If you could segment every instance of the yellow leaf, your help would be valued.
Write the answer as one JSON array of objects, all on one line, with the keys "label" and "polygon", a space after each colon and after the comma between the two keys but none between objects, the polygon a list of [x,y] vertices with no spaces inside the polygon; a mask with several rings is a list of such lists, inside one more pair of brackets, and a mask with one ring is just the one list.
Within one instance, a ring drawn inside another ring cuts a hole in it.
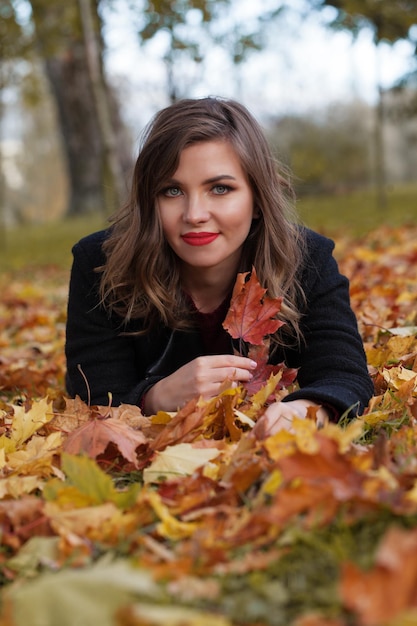
[{"label": "yellow leaf", "polygon": [[417,502],[417,481],[415,481],[413,486],[405,495],[405,499],[414,503],[415,505]]},{"label": "yellow leaf", "polygon": [[372,347],[367,349],[366,352],[368,364],[376,367],[380,367],[390,361],[397,361],[406,354],[416,350],[416,338],[412,335],[402,335],[397,334],[390,337],[386,344],[380,347]]},{"label": "yellow leaf", "polygon": [[213,480],[218,480],[219,474],[219,467],[218,465],[214,463],[208,462],[208,463],[204,465],[203,472],[203,476],[207,478],[209,478]]},{"label": "yellow leaf", "polygon": [[257,392],[251,397],[251,407],[244,412],[250,417],[256,416],[260,410],[266,403],[268,399],[275,390],[282,376],[282,369],[276,374],[271,374],[266,384]]},{"label": "yellow leaf", "polygon": [[305,418],[304,419],[293,417],[292,427],[294,431],[297,448],[302,452],[309,454],[316,454],[319,450],[319,443],[315,437],[315,433],[317,432],[317,428],[316,424],[313,420]]},{"label": "yellow leaf", "polygon": [[34,401],[32,407],[27,413],[23,406],[13,406],[14,414],[10,436],[11,442],[12,440],[17,448],[26,441],[38,430],[45,424],[52,420],[54,416],[52,409],[52,403],[45,398],[38,401]]},{"label": "yellow leaf", "polygon": [[187,523],[179,521],[173,516],[171,514],[168,509],[163,503],[159,495],[155,492],[150,491],[147,495],[148,500],[154,511],[161,521],[157,528],[158,532],[164,537],[174,540],[180,540],[192,536],[198,526],[196,523]]},{"label": "yellow leaf", "polygon": [[181,443],[173,446],[169,446],[161,452],[157,452],[155,460],[143,472],[144,483],[159,482],[171,478],[181,476],[190,475],[198,468],[204,465],[219,455],[219,450],[216,448],[197,448],[189,443]]},{"label": "yellow leaf", "polygon": [[360,419],[354,419],[346,427],[342,427],[336,424],[330,422],[324,426],[324,427],[320,432],[326,436],[338,442],[339,446],[339,451],[343,453],[347,452],[352,442],[360,437],[363,433],[363,421]]},{"label": "yellow leaf", "polygon": [[9,477],[1,479],[0,484],[0,499],[7,497],[16,499],[25,494],[30,493],[36,489],[41,488],[44,484],[42,480],[36,476],[27,476],[23,477],[19,476],[9,476]]},{"label": "yellow leaf", "polygon": [[376,410],[362,416],[361,417],[365,424],[367,424],[371,426],[375,426],[379,423],[386,421],[392,418],[392,412],[389,408],[385,410]]},{"label": "yellow leaf", "polygon": [[8,437],[6,435],[2,435],[0,438],[0,449],[2,452],[2,460],[8,454],[15,451],[16,449],[16,443]]},{"label": "yellow leaf", "polygon": [[75,486],[65,483],[58,479],[53,479],[44,484],[44,492],[43,494],[46,500],[53,502],[63,509],[78,509],[97,505],[98,503],[96,499],[90,495],[82,492]]},{"label": "yellow leaf", "polygon": [[50,433],[48,437],[33,436],[31,440],[27,443],[24,449],[18,450],[9,454],[7,458],[7,466],[18,474],[32,474],[40,476],[49,476],[55,472],[52,466],[52,461],[53,457],[60,449],[62,445],[63,437],[61,432]]},{"label": "yellow leaf", "polygon": [[90,506],[82,508],[74,508],[72,507],[67,510],[60,508],[56,502],[45,502],[44,511],[49,520],[51,525],[55,532],[64,537],[69,538],[71,542],[76,543],[76,538],[80,538],[83,544],[86,538],[95,541],[106,541],[112,536],[116,544],[123,535],[127,536],[132,532],[135,525],[134,517],[130,513],[125,514],[113,503],[109,502],[98,506]]},{"label": "yellow leaf", "polygon": [[159,411],[153,416],[152,416],[150,420],[152,424],[159,425],[164,425],[169,423],[175,415],[175,412],[169,412]]},{"label": "yellow leaf", "polygon": [[274,495],[282,483],[282,474],[280,470],[274,469],[264,482],[262,486],[261,492],[266,495]]},{"label": "yellow leaf", "polygon": [[404,382],[414,381],[414,393],[417,389],[417,373],[402,366],[396,366],[398,367],[387,368],[383,368],[382,375],[385,381],[392,387],[399,389]]},{"label": "yellow leaf", "polygon": [[264,445],[270,458],[275,461],[294,453],[296,449],[296,443],[294,434],[284,429],[265,439]]}]

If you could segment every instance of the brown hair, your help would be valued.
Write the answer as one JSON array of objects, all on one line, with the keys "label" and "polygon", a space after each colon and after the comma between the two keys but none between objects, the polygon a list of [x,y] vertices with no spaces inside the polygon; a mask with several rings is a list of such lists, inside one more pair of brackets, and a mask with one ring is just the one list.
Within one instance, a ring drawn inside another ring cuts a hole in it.
[{"label": "brown hair", "polygon": [[249,271],[254,266],[261,284],[271,297],[285,296],[279,317],[288,324],[287,330],[299,336],[299,299],[303,294],[297,276],[303,254],[303,242],[300,229],[294,222],[292,212],[293,203],[289,177],[275,161],[261,127],[245,107],[236,101],[210,97],[199,99],[184,99],[158,112],[145,132],[134,170],[130,198],[114,217],[110,235],[103,246],[107,257],[101,280],[101,296],[105,305],[128,321],[133,318],[143,318],[145,331],[158,322],[173,328],[189,328],[190,322],[182,291],[177,257],[165,240],[156,208],[157,197],[166,181],[177,169],[181,152],[184,148],[198,142],[223,139],[231,144],[238,156],[254,194],[254,208],[261,217],[253,221],[251,230],[243,248],[239,271]]}]

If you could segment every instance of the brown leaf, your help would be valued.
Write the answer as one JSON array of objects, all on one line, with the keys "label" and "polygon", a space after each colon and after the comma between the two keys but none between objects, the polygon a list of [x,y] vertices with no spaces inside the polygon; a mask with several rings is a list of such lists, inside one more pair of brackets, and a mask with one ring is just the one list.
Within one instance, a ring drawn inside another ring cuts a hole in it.
[{"label": "brown leaf", "polygon": [[135,430],[123,422],[118,419],[112,418],[94,418],[71,433],[68,437],[64,445],[64,450],[70,454],[79,454],[83,452],[88,454],[92,458],[96,458],[105,453],[106,449],[110,445],[116,446],[121,455],[135,467],[139,467],[137,452],[136,451],[139,446],[147,445],[148,441],[143,433]]},{"label": "brown leaf", "polygon": [[318,485],[322,483],[329,486],[335,498],[339,501],[346,501],[361,496],[365,478],[361,473],[357,471],[348,456],[341,453],[337,442],[316,433],[313,438],[320,444],[317,453],[310,454],[298,450],[292,454],[278,459],[278,465],[286,481],[291,481],[295,479]]},{"label": "brown leaf", "polygon": [[23,495],[19,499],[13,500],[5,500],[0,503],[0,524],[2,532],[2,544],[10,547],[16,551],[22,544],[34,535],[41,536],[47,536],[52,534],[52,531],[44,513],[44,503],[38,498],[32,495]]},{"label": "brown leaf", "polygon": [[194,441],[198,434],[202,430],[204,422],[204,418],[207,412],[207,406],[198,406],[198,399],[193,399],[183,407],[169,423],[164,428],[151,444],[151,448],[155,451],[161,451],[169,445],[174,445],[181,442],[186,443]]},{"label": "brown leaf", "polygon": [[341,594],[345,606],[356,613],[359,617],[360,623],[366,626],[384,625],[390,622],[404,612],[417,607],[417,529],[409,531],[393,527],[388,530],[377,552],[375,565],[370,571],[362,571],[355,565],[351,563],[345,564],[342,571],[341,586]]}]

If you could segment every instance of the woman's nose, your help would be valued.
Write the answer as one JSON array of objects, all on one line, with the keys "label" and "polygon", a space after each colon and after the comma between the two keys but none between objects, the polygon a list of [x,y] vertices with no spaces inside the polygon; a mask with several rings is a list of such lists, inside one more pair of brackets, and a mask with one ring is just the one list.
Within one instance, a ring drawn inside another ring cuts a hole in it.
[{"label": "woman's nose", "polygon": [[184,221],[191,224],[195,224],[205,222],[210,218],[210,214],[204,200],[205,199],[200,196],[187,197],[184,210]]}]

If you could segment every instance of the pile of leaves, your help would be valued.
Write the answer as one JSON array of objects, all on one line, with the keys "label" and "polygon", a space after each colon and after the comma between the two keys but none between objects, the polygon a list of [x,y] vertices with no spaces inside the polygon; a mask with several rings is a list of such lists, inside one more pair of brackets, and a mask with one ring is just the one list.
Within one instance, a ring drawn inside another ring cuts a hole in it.
[{"label": "pile of leaves", "polygon": [[[360,241],[337,240],[340,268],[351,279],[351,294],[376,392],[362,418],[317,428],[313,413],[305,420],[295,420],[292,432],[271,432],[262,416],[264,404],[271,395],[281,398],[294,383],[294,372],[282,366],[270,369],[262,359],[278,302],[266,298],[256,279],[238,284],[227,322],[230,333],[245,342],[260,364],[253,388],[226,386],[212,401],[194,400],[176,414],[161,413],[146,419],[137,406],[95,407],[65,396],[63,351],[67,276],[50,270],[28,280],[22,276],[4,277],[1,287],[0,312],[0,573],[2,584],[0,626],[92,624],[126,626],[351,626],[391,626],[417,623],[417,310],[417,228],[381,229]],[[254,318],[241,310],[252,298],[257,304]]]}]

